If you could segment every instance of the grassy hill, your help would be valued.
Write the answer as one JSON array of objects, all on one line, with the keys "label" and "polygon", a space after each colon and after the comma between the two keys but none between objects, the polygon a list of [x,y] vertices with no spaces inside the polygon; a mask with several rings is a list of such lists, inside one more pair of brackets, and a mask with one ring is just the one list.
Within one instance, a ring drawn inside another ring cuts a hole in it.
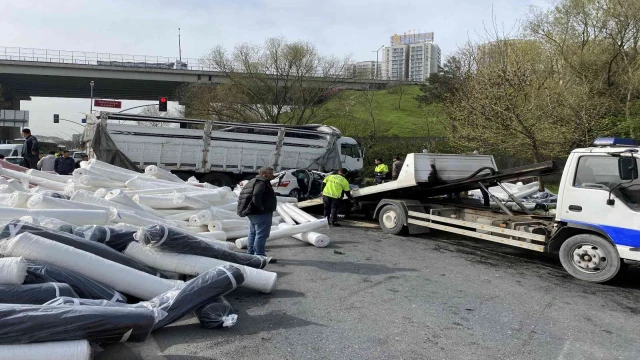
[{"label": "grassy hill", "polygon": [[376,121],[377,135],[384,136],[415,137],[424,137],[443,136],[446,119],[440,105],[421,105],[415,100],[416,96],[421,94],[418,85],[406,86],[399,107],[398,102],[401,95],[395,90],[361,91],[345,90],[330,100],[320,109],[319,118],[326,124],[336,126],[347,136],[360,136],[369,135],[373,129],[371,113]]}]

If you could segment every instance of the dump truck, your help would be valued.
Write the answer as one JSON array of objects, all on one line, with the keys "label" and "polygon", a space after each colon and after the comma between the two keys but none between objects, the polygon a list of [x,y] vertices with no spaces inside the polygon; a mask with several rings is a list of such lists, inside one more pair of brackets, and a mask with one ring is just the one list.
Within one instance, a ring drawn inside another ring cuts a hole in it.
[{"label": "dump truck", "polygon": [[[640,148],[634,140],[617,138],[599,138],[590,147],[572,150],[564,166],[552,161],[498,171],[492,156],[482,155],[408,154],[397,180],[352,191],[357,210],[371,215],[378,221],[383,232],[395,235],[423,233],[438,230],[538,252],[558,254],[563,267],[571,275],[582,280],[597,283],[611,281],[625,264],[640,261],[640,192],[637,161]],[[562,173],[555,210],[539,214],[534,213],[513,196],[510,208],[487,189],[505,182],[530,177]],[[480,189],[483,195],[481,200],[464,197],[465,191]],[[498,210],[491,207],[491,203],[498,204]]]},{"label": "dump truck", "polygon": [[289,169],[304,169],[326,172],[342,168],[355,172],[362,170],[363,152],[356,139],[343,136],[337,128],[323,125],[294,126],[267,124],[247,124],[195,119],[160,117],[102,112],[99,118],[90,115],[83,139],[90,151],[97,159],[129,169],[140,170],[149,165],[155,165],[170,171],[185,180],[194,175],[200,181],[222,186],[229,186],[255,176],[259,168],[267,166],[274,168],[276,172]]}]

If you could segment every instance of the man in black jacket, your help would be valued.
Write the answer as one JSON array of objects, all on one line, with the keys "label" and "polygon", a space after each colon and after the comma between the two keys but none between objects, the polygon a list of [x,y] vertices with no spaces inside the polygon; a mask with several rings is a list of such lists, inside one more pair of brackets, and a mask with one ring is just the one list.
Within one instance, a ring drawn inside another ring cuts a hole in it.
[{"label": "man in black jacket", "polygon": [[65,150],[62,157],[56,158],[54,164],[54,171],[61,175],[71,175],[75,169],[75,163],[71,157],[69,157],[69,152]]},{"label": "man in black jacket", "polygon": [[259,175],[248,182],[239,194],[237,212],[240,217],[248,216],[250,224],[247,247],[247,253],[253,255],[266,256],[265,244],[271,230],[273,211],[276,211],[277,200],[270,182],[274,177],[273,169],[268,167],[259,169]]},{"label": "man in black jacket", "polygon": [[22,129],[22,134],[25,139],[25,141],[23,145],[21,154],[23,158],[21,165],[26,168],[37,169],[37,164],[39,160],[39,146],[36,137],[32,136],[30,129],[26,128]]}]

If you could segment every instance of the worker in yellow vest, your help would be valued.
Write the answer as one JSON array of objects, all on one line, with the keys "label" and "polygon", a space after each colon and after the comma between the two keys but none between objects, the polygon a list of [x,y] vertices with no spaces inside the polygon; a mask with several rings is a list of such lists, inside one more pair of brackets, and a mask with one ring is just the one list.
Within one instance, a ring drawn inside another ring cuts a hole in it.
[{"label": "worker in yellow vest", "polygon": [[381,158],[376,158],[375,161],[376,166],[374,170],[374,176],[375,182],[376,184],[380,184],[385,180],[387,179],[387,175],[389,171],[388,166],[383,163]]},{"label": "worker in yellow vest", "polygon": [[324,215],[332,226],[341,226],[337,221],[337,214],[343,194],[343,193],[351,200],[353,199],[350,190],[350,186],[344,175],[348,172],[347,169],[342,168],[335,174],[329,175],[324,179],[322,192],[324,208]]}]

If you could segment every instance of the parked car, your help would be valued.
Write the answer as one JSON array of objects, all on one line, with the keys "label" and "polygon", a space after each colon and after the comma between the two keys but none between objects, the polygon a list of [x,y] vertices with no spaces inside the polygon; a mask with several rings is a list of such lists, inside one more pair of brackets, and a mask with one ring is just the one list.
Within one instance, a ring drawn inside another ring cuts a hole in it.
[{"label": "parked car", "polygon": [[[320,196],[322,191],[322,183],[327,174],[319,172],[302,169],[292,169],[276,173],[271,184],[277,196],[296,197],[299,201]],[[240,191],[241,189],[249,180],[244,180],[239,183],[236,191]]]},{"label": "parked car", "polygon": [[4,155],[4,160],[19,165],[22,161],[21,150],[22,152],[22,144],[0,144],[0,154]]},{"label": "parked car", "polygon": [[82,156],[86,155],[86,153],[82,151],[75,151],[74,153],[73,151],[73,156],[72,156],[74,161],[78,161],[82,159]]}]

